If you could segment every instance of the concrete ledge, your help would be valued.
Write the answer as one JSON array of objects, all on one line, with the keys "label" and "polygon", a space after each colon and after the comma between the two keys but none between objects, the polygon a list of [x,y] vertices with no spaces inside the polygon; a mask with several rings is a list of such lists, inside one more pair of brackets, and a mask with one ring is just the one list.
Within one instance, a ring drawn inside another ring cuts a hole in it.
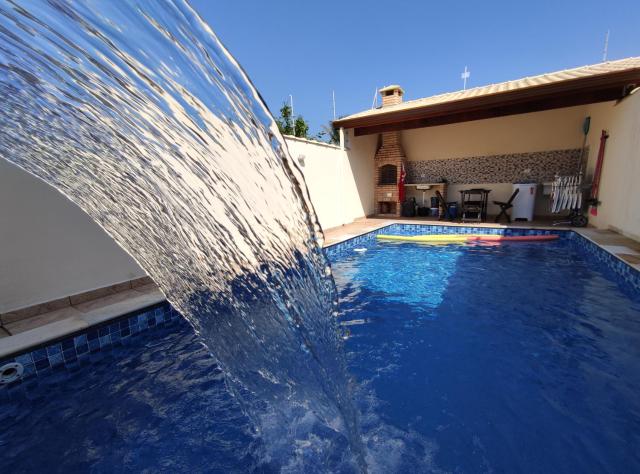
[{"label": "concrete ledge", "polygon": [[29,350],[45,343],[65,336],[84,329],[88,328],[87,323],[79,319],[71,318],[67,318],[62,320],[50,323],[45,325],[13,336],[0,339],[0,360],[11,355]]},{"label": "concrete ledge", "polygon": [[4,326],[27,318],[31,318],[39,315],[100,298],[108,295],[115,294],[130,289],[152,284],[153,280],[150,277],[146,276],[140,278],[123,282],[68,296],[38,304],[22,308],[11,310],[0,314],[0,325]]},{"label": "concrete ledge", "polygon": [[81,303],[58,309],[15,321],[3,327],[12,335],[0,337],[0,359],[43,345],[49,342],[106,322],[132,312],[166,301],[164,294],[159,290],[155,284],[147,284],[115,293],[110,293],[105,296]]},{"label": "concrete ledge", "polygon": [[290,135],[283,135],[283,138],[286,140],[296,141],[313,145],[322,146],[339,150],[343,149],[338,145],[310,139],[302,138]]}]

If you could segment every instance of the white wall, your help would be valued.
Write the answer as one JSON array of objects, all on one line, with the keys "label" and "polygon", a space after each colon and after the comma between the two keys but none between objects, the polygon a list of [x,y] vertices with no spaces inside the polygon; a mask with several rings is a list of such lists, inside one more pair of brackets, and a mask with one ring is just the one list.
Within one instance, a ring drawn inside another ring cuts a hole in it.
[{"label": "white wall", "polygon": [[[589,113],[587,106],[573,107],[438,126],[403,131],[401,136],[402,144],[408,160],[414,161],[469,157],[477,157],[515,153],[522,153],[577,148],[582,146],[583,135],[581,130],[584,119]],[[459,191],[473,187],[480,187],[490,189],[488,213],[494,215],[500,211],[493,201],[507,201],[513,192],[512,183],[484,183],[480,185],[453,185],[449,187],[447,201],[460,201]],[[542,189],[540,185],[536,202],[535,215],[550,215],[548,196],[542,195]],[[415,196],[420,204],[422,197],[421,192],[410,191],[407,196]]]},{"label": "white wall", "polygon": [[[468,157],[520,153],[577,148],[581,147],[583,138],[582,125],[585,117],[592,114],[592,129],[587,143],[590,147],[590,162],[594,160],[593,154],[597,152],[597,145],[592,142],[596,134],[598,110],[609,123],[610,110],[614,109],[613,102],[589,106],[580,106],[438,126],[401,131],[401,142],[408,160],[413,161]],[[354,137],[353,130],[348,130],[350,139],[350,156],[358,157],[357,161],[361,166],[358,176],[358,187],[372,190],[362,201],[367,203],[366,214],[374,213],[373,194],[374,186],[373,159],[378,141],[377,135]],[[506,201],[512,193],[512,183],[483,183],[480,187],[491,189],[490,201]],[[548,197],[542,196],[542,187],[538,188],[539,193],[536,205],[536,215],[548,214]],[[459,191],[476,185],[450,185],[447,201],[459,201]],[[422,193],[408,186],[407,197],[415,196],[418,203],[422,202]],[[489,203],[489,214],[497,214],[499,207]],[[367,166],[369,171],[361,168]]]},{"label": "white wall", "polygon": [[[482,188],[490,190],[488,207],[487,211],[490,216],[496,216],[500,211],[500,206],[493,204],[493,201],[499,201],[506,202],[513,192],[513,187],[512,183],[483,183],[478,185],[462,184],[448,185],[447,198],[447,202],[457,202],[460,207],[460,191],[472,188]],[[542,195],[542,186],[538,186],[536,198],[536,203],[533,215],[542,216],[549,214],[549,203],[548,196]],[[415,197],[417,204],[422,206],[422,191],[418,190],[414,187],[406,187],[405,190],[407,198]],[[427,191],[426,196],[426,206],[430,208],[430,198],[433,194]]]},{"label": "white wall", "polygon": [[600,185],[599,197],[600,205],[597,216],[589,215],[590,223],[596,227],[605,229],[609,228],[640,241],[640,90],[617,104],[613,103],[595,104],[589,107],[591,118],[591,127],[589,135],[590,152],[589,157],[589,169],[592,174],[598,154],[601,132],[604,128],[610,134],[606,145]]},{"label": "white wall", "polygon": [[[0,313],[22,308],[145,276],[139,265],[78,207],[52,187],[0,158]],[[362,152],[351,153],[338,147],[289,137],[286,141],[293,159],[304,154],[306,163],[301,167],[321,225],[326,229],[346,224],[373,211],[373,186],[365,182],[373,179],[373,155],[375,151],[375,137],[365,137],[362,143],[371,142],[362,147]]]},{"label": "white wall", "polygon": [[79,208],[52,187],[0,158],[0,313],[37,304],[144,276],[145,272],[96,224]]},{"label": "white wall", "polygon": [[[335,146],[288,136],[285,139],[290,153],[295,162],[299,164],[304,176],[316,212],[323,230],[343,225],[372,212],[371,207],[373,203],[373,186],[363,185],[369,175],[373,175],[373,157],[374,149],[371,155],[361,153],[351,156],[348,151]],[[299,157],[305,157],[302,165]],[[371,166],[367,163],[371,160]]]},{"label": "white wall", "polygon": [[584,118],[588,115],[587,106],[573,107],[458,123],[440,126],[406,130],[402,132],[402,143],[408,160],[419,160],[442,159],[533,152],[575,148],[582,146],[582,125]]},{"label": "white wall", "polygon": [[359,199],[365,216],[369,216],[374,214],[376,210],[375,193],[375,174],[374,157],[379,145],[379,137],[376,135],[370,135],[355,137],[350,129],[346,135],[347,145],[346,145],[349,164],[352,173],[356,178],[356,185]]}]

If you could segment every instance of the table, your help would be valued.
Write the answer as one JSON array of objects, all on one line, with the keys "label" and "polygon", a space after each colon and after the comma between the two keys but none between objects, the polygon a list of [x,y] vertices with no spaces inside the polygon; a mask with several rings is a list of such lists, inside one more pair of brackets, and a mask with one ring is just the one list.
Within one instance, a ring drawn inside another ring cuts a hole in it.
[{"label": "table", "polygon": [[[488,196],[491,191],[492,190],[480,188],[473,188],[475,189],[460,190],[461,198],[461,207],[462,222],[470,221],[483,222],[485,221],[487,216]],[[475,214],[474,218],[469,217],[467,213]]]}]

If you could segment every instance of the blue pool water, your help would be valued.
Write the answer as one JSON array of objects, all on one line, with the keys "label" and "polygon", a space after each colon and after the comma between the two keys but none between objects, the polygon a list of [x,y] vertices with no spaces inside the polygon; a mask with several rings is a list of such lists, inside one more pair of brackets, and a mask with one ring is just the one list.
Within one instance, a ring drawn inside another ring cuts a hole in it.
[{"label": "blue pool water", "polygon": [[343,309],[343,322],[350,331],[347,347],[351,370],[370,399],[375,399],[378,417],[406,433],[417,433],[429,452],[429,463],[414,471],[442,470],[457,472],[639,472],[640,463],[640,298],[620,287],[587,262],[573,242],[564,240],[551,243],[522,243],[463,246],[426,246],[410,243],[373,243],[366,252],[355,252],[333,265]]},{"label": "blue pool water", "polygon": [[[639,472],[640,461],[640,297],[589,261],[570,239],[549,243],[518,243],[497,245],[447,246],[367,242],[365,252],[350,251],[335,260],[332,265],[341,300],[341,321],[369,471],[375,472]],[[62,369],[15,387],[2,399],[0,472],[185,472],[296,472],[297,465],[273,455],[273,440],[264,441],[269,432],[258,432],[226,389],[224,376],[189,325],[180,320],[128,339],[124,345],[92,355],[76,370]],[[319,473],[340,465],[340,442],[321,432],[310,435],[302,428],[305,437],[287,448],[312,461]]]}]

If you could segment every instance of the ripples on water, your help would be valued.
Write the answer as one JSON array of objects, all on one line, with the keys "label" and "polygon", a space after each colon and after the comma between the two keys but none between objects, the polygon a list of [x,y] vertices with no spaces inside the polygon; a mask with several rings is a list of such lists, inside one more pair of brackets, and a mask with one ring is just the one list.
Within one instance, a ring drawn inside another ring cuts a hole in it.
[{"label": "ripples on water", "polygon": [[[346,386],[345,366],[334,322],[335,289],[324,257],[316,241],[320,234],[300,172],[291,162],[273,120],[248,78],[208,27],[188,5],[180,1],[15,2],[0,0],[0,155],[52,185],[81,207],[136,259],[201,334],[233,382],[232,387],[267,442],[267,456],[291,456],[291,437],[319,436],[337,448],[344,445],[344,435],[357,447],[355,424]],[[349,449],[334,464],[351,463]],[[292,435],[287,428],[295,419],[301,429]]]},{"label": "ripples on water", "polygon": [[409,243],[371,243],[367,252],[347,255],[332,264],[340,295],[342,322],[350,336],[346,344],[349,368],[359,382],[357,402],[362,413],[361,426],[369,464],[377,472],[514,472],[561,473],[640,472],[640,305],[640,294],[613,277],[601,263],[594,263],[570,239],[548,242],[432,246]]}]

